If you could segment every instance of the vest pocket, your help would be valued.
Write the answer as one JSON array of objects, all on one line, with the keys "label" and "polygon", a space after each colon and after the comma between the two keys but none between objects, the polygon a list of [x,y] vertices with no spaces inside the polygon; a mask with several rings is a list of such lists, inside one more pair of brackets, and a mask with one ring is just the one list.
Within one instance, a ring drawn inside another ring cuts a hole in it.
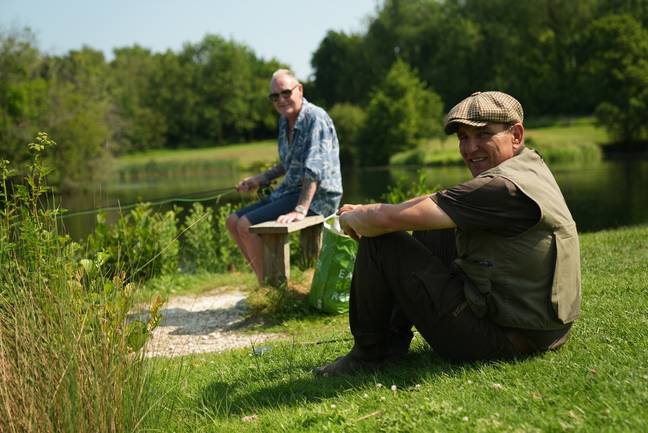
[{"label": "vest pocket", "polygon": [[[558,229],[554,234],[556,249],[556,261],[553,282],[551,299],[553,308],[558,318],[564,323],[568,323],[574,320],[578,317],[580,310],[581,286],[579,241],[577,235],[573,234],[576,228],[571,225],[564,228]],[[566,229],[571,227],[573,232]]]}]

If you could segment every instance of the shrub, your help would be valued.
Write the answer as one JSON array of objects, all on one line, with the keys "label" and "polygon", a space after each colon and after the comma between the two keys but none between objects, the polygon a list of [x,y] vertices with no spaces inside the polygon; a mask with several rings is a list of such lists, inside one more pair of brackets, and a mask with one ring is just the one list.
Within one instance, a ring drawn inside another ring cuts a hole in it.
[{"label": "shrub", "polygon": [[232,204],[226,204],[216,208],[216,212],[211,208],[205,208],[199,203],[194,203],[183,226],[183,241],[181,245],[185,268],[192,271],[201,271],[222,272],[241,267],[243,260],[236,244],[227,233],[225,222],[228,216],[232,211]]},{"label": "shrub", "polygon": [[225,223],[228,216],[232,213],[233,209],[232,204],[228,203],[217,208],[215,214],[215,219],[213,227],[216,256],[217,269],[221,271],[239,269],[246,264],[234,240],[228,234]]},{"label": "shrub", "polygon": [[648,111],[648,31],[639,20],[628,14],[609,14],[594,21],[579,37],[579,43],[584,55],[581,77],[584,87],[597,89],[597,105],[595,113],[598,120],[616,140],[628,143],[635,141],[648,140],[648,128],[645,121]]},{"label": "shrub", "polygon": [[120,217],[115,225],[108,225],[105,216],[100,213],[97,217],[97,224],[94,232],[88,239],[88,247],[90,252],[98,254],[102,259],[102,266],[114,276],[118,270],[125,271],[134,281],[142,281],[154,276],[166,274],[176,271],[178,266],[179,242],[177,238],[176,217],[178,209],[170,210],[164,213],[153,212],[149,203],[141,203],[127,214]]},{"label": "shrub", "polygon": [[442,135],[442,103],[439,96],[425,87],[416,74],[404,61],[398,60],[393,65],[382,84],[374,93],[369,104],[366,121],[360,134],[358,146],[360,158],[360,162],[364,165],[383,165],[388,163],[390,156],[400,151],[417,147],[421,138],[429,138]]},{"label": "shrub", "polygon": [[341,103],[333,106],[329,113],[334,122],[340,146],[340,160],[342,165],[346,165],[357,164],[357,142],[359,133],[365,124],[366,114],[362,108],[352,104],[346,103]]},{"label": "shrub", "polygon": [[216,269],[216,251],[217,245],[214,239],[214,229],[213,231],[214,220],[213,209],[209,208],[205,209],[201,204],[196,202],[192,206],[183,226],[182,256],[185,269],[196,271],[210,271]]}]

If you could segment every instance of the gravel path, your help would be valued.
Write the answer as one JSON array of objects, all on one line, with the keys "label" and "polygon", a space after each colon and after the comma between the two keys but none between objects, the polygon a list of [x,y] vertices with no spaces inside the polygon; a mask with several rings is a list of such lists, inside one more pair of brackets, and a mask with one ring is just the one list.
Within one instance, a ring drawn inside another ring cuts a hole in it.
[{"label": "gravel path", "polygon": [[246,307],[245,300],[246,294],[238,290],[225,290],[221,288],[216,290],[198,295],[178,296],[169,299],[161,310],[161,318],[159,326],[153,331],[153,336],[147,346],[147,356],[163,356],[168,357],[199,353],[215,352],[242,347],[251,347],[267,340],[285,337],[280,334],[254,334],[237,332],[235,328],[243,321]]}]

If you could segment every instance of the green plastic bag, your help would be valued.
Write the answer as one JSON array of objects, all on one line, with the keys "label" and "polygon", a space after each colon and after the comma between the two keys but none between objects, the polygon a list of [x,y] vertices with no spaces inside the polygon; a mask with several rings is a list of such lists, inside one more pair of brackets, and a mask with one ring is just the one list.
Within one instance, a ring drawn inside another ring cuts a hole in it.
[{"label": "green plastic bag", "polygon": [[322,247],[314,274],[308,299],[308,303],[315,308],[326,313],[338,314],[347,312],[349,307],[349,295],[350,287],[357,249],[357,242],[343,233],[340,228],[338,218],[334,217],[324,222]]}]

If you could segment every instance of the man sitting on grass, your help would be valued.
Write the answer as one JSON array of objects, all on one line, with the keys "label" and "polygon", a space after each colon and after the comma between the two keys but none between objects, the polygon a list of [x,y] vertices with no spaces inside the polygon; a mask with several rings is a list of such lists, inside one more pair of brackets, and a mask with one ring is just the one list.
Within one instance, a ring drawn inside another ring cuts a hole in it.
[{"label": "man sitting on grass", "polygon": [[315,370],[316,375],[331,376],[376,369],[407,354],[414,326],[440,356],[452,361],[511,359],[559,347],[567,340],[572,323],[580,313],[580,255],[576,226],[554,177],[538,153],[524,146],[523,110],[519,102],[509,94],[491,91],[474,93],[451,109],[445,119],[446,134],[457,134],[460,153],[475,178],[451,188],[396,204],[343,205],[339,211],[341,227],[359,243],[351,289],[349,320],[355,344],[350,352],[331,363]]}]

